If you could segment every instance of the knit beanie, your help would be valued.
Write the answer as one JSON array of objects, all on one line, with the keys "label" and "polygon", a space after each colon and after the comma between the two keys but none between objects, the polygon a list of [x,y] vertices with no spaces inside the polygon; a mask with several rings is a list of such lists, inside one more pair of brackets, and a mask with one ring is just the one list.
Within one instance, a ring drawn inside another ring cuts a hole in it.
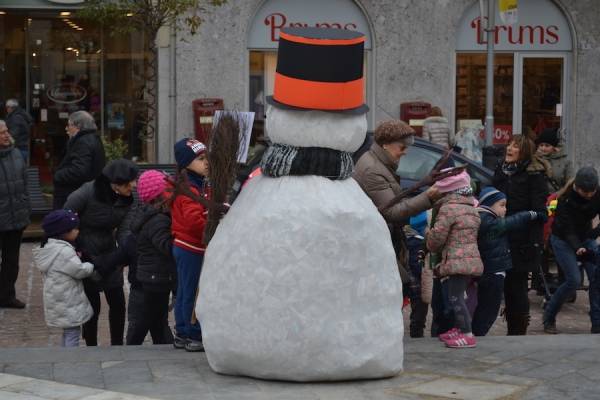
[{"label": "knit beanie", "polygon": [[545,128],[539,135],[535,141],[537,145],[542,144],[540,143],[545,143],[549,144],[554,147],[557,147],[559,143],[558,130],[557,128]]},{"label": "knit beanie", "polygon": [[579,168],[576,174],[574,184],[580,189],[586,192],[590,192],[596,190],[598,186],[598,175],[595,169],[590,166]]},{"label": "knit beanie", "polygon": [[123,184],[131,182],[136,180],[139,170],[138,166],[133,162],[129,160],[125,159],[118,159],[109,162],[103,169],[102,174],[108,179],[110,183],[117,184]]},{"label": "knit beanie", "polygon": [[42,221],[42,228],[47,238],[57,237],[79,226],[79,219],[76,213],[70,210],[59,209],[51,212],[44,217]]},{"label": "knit beanie", "polygon": [[492,207],[495,203],[499,201],[507,198],[505,194],[494,187],[489,186],[482,189],[479,196],[479,205],[488,207]]},{"label": "knit beanie", "polygon": [[147,170],[139,178],[137,184],[137,190],[140,200],[145,203],[148,203],[161,196],[165,192],[167,185],[165,174],[157,170]]},{"label": "knit beanie", "polygon": [[[445,178],[435,182],[434,187],[442,193],[452,192],[458,189],[465,188],[470,188],[470,176],[464,169],[462,172],[456,175]],[[443,172],[447,170],[447,169],[441,171]]]},{"label": "knit beanie", "polygon": [[177,164],[180,170],[184,169],[195,159],[202,154],[206,152],[207,148],[203,143],[195,139],[189,138],[185,138],[180,140],[176,143],[174,147],[175,157]]}]

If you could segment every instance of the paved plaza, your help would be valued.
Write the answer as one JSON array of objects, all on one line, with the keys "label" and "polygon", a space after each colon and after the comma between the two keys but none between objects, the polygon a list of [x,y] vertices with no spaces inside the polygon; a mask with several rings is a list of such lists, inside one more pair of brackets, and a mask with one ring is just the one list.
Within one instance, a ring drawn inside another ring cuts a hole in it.
[{"label": "paved plaza", "polygon": [[104,303],[100,323],[100,343],[106,347],[70,349],[58,348],[62,330],[46,328],[43,315],[41,274],[31,264],[31,250],[35,243],[25,243],[22,248],[22,266],[17,289],[19,297],[28,303],[25,310],[0,309],[0,400],[55,400],[215,399],[489,399],[600,399],[600,336],[589,335],[587,293],[579,291],[577,302],[565,306],[558,320],[559,330],[573,335],[544,335],[541,328],[540,314],[541,298],[531,292],[532,310],[531,335],[526,337],[505,337],[505,323],[499,319],[488,337],[480,339],[477,349],[449,350],[436,339],[406,339],[405,372],[391,379],[358,382],[298,384],[255,380],[247,378],[221,376],[212,372],[204,355],[176,351],[170,346],[107,347],[109,340],[106,307]]},{"label": "paved plaza", "polygon": [[225,400],[278,399],[286,400],[315,399],[333,400],[384,399],[469,399],[477,400],[506,399],[542,400],[595,399],[600,398],[600,336],[584,335],[557,335],[559,336],[489,337],[482,339],[476,349],[451,350],[446,348],[436,339],[407,339],[405,346],[405,372],[391,379],[334,383],[312,383],[304,384],[266,381],[219,375],[211,371],[204,353],[190,353],[167,346],[143,346],[66,349],[60,348],[5,348],[0,351],[0,400],[78,400],[158,399],[173,400],[196,399]]}]

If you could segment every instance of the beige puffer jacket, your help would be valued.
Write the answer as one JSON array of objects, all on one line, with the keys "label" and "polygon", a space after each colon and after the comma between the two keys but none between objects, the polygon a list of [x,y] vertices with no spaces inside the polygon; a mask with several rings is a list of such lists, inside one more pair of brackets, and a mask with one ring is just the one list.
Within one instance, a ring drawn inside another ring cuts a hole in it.
[{"label": "beige puffer jacket", "polygon": [[93,310],[84,291],[82,279],[91,275],[93,271],[93,264],[81,261],[72,245],[66,241],[50,238],[44,246],[33,250],[34,259],[37,267],[42,271],[44,283],[43,293],[45,317],[47,325],[51,327],[66,328],[79,326],[88,321],[93,316]]},{"label": "beige puffer jacket", "polygon": [[454,135],[451,133],[447,118],[435,116],[433,117],[429,117],[424,120],[423,125],[422,137],[432,143],[440,145],[446,148],[452,147],[455,143]]}]

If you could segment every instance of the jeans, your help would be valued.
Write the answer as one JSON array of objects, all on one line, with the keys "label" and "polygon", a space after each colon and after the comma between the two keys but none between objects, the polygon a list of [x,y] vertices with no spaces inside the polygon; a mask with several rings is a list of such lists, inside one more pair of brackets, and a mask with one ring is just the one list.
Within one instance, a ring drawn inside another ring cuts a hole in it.
[{"label": "jeans", "polygon": [[192,318],[194,310],[197,290],[203,261],[203,254],[195,253],[173,245],[173,253],[177,266],[177,279],[178,279],[176,300],[174,308],[175,324],[175,330],[178,337],[196,340],[202,340],[200,324],[196,321],[192,324]]},{"label": "jeans", "polygon": [[465,294],[471,278],[470,276],[458,275],[451,275],[448,280],[448,299],[454,313],[455,319],[455,327],[459,329],[463,333],[472,333],[471,323],[471,319],[465,300]]},{"label": "jeans", "polygon": [[153,344],[173,344],[173,336],[168,325],[168,305],[170,292],[151,292],[138,288],[132,288],[130,292],[128,306],[128,325],[126,341],[126,345],[142,345],[148,332],[150,332]]},{"label": "jeans", "polygon": [[495,322],[498,316],[502,300],[504,289],[504,276],[493,273],[484,273],[479,280],[478,285],[477,300],[477,306],[473,317],[472,324],[473,334],[477,336],[485,336],[489,331]]},{"label": "jeans", "polygon": [[0,244],[1,258],[2,258],[0,266],[0,303],[7,302],[16,297],[15,284],[17,280],[19,269],[19,258],[22,234],[24,230],[14,230],[10,231],[0,231]]},{"label": "jeans", "polygon": [[[119,287],[104,290],[104,294],[109,307],[109,325],[111,340],[111,345],[123,345],[123,341],[126,309],[123,287]],[[86,285],[87,279],[84,282],[84,289],[92,307],[94,314],[90,320],[83,325],[83,335],[87,346],[98,346],[98,319],[101,309],[100,293],[97,289],[95,285]]]},{"label": "jeans", "polygon": [[64,347],[79,347],[79,343],[81,331],[81,329],[78,325],[77,327],[63,328],[62,345]]},{"label": "jeans", "polygon": [[[553,235],[552,234],[550,241],[554,252],[555,258],[566,279],[564,283],[560,285],[552,296],[546,307],[544,315],[544,322],[551,323],[555,322],[557,314],[568,297],[573,295],[580,284],[582,278],[575,250],[565,241]],[[592,326],[600,326],[600,288],[598,261],[598,244],[593,240],[588,240],[583,243],[589,254],[582,263],[589,280],[589,293],[590,315]]]},{"label": "jeans", "polygon": [[440,278],[433,278],[433,289],[431,305],[432,311],[432,317],[431,336],[436,337],[454,327],[454,315],[448,300],[448,281],[441,282]]}]

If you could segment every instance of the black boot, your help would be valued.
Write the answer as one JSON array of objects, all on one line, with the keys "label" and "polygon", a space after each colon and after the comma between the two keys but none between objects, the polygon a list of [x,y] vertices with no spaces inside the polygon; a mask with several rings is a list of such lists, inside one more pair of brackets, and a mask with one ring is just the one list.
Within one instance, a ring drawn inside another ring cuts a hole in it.
[{"label": "black boot", "polygon": [[517,313],[515,314],[506,314],[507,327],[508,327],[507,331],[507,335],[511,336],[514,335],[527,335],[527,328],[529,324],[530,318],[530,313]]}]

